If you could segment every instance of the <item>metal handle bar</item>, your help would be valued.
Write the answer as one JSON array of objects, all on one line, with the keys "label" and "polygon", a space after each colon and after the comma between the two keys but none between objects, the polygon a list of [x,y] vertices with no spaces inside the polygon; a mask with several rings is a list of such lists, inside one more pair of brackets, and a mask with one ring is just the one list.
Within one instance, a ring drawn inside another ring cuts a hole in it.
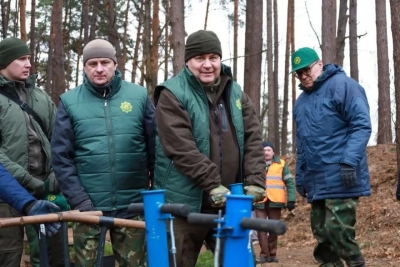
[{"label": "metal handle bar", "polygon": [[[243,218],[240,223],[240,226],[245,229],[252,229],[260,231],[277,233],[275,234],[279,235],[283,235],[286,231],[286,225],[283,221],[277,220],[264,219],[252,218]],[[192,224],[211,225],[217,225],[216,219],[218,219],[218,215],[210,214],[194,213],[190,213],[187,218],[187,221]]]},{"label": "metal handle bar", "polygon": [[[162,204],[160,210],[163,213],[169,213],[177,216],[186,217],[188,216],[190,212],[190,208],[188,205],[184,204]],[[127,207],[128,212],[133,213],[143,213],[144,211],[144,204],[142,203],[132,203]]]}]

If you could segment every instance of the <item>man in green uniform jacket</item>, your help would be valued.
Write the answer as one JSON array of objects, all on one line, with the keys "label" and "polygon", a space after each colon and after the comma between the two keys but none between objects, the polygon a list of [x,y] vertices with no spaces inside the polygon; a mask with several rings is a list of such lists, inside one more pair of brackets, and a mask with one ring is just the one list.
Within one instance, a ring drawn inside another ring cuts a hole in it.
[{"label": "man in green uniform jacket", "polygon": [[[220,41],[214,32],[200,30],[190,35],[187,39],[185,47],[185,67],[180,73],[155,88],[156,115],[158,128],[156,144],[155,188],[165,189],[165,202],[170,203],[184,203],[190,205],[192,212],[216,214],[225,204],[225,195],[230,193],[228,186],[234,183],[244,183],[246,194],[254,196],[254,202],[263,200],[265,193],[265,181],[262,140],[258,119],[252,102],[233,79],[230,68],[221,63],[222,50]],[[174,221],[174,230],[177,252],[177,267],[194,267],[204,240],[214,250],[213,227],[202,227],[190,225],[186,220],[178,217]],[[169,264],[173,266],[173,259]]]},{"label": "man in green uniform jacket", "polygon": [[[87,44],[83,49],[84,77],[83,84],[61,95],[52,140],[52,162],[61,189],[72,209],[81,211],[100,210],[106,216],[143,221],[143,216],[127,212],[128,204],[142,202],[141,191],[148,188],[153,174],[154,165],[155,127],[154,108],[145,88],[123,80],[117,68],[115,49],[107,40],[95,39]],[[124,228],[110,228],[110,233],[115,257],[121,267],[146,267],[145,234],[143,229]],[[76,253],[75,266],[95,266],[100,230],[98,225],[75,223],[73,227],[74,231],[74,245]]]},{"label": "man in green uniform jacket", "polygon": [[[55,107],[49,96],[42,90],[35,87],[36,75],[30,75],[30,52],[25,42],[17,38],[6,38],[0,42],[0,138],[1,142],[0,155],[0,161],[10,174],[30,193],[38,199],[44,199],[47,193],[58,193],[58,187],[51,166],[51,160],[50,142],[55,114]],[[23,226],[0,229],[0,260],[1,266],[14,267],[19,267],[23,248]],[[64,266],[61,236],[61,232],[49,239],[49,254],[50,262],[53,267]],[[31,264],[35,267],[39,267],[39,259],[37,235],[33,227],[28,224],[26,231],[30,245]],[[21,216],[18,212],[3,202],[0,202],[0,217],[4,218]],[[29,114],[25,105],[29,106],[36,115]]]}]

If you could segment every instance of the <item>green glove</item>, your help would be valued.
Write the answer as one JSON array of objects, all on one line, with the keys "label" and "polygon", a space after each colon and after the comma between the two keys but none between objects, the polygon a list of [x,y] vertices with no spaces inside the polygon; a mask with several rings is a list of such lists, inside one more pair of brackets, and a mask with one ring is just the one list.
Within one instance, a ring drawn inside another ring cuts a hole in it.
[{"label": "green glove", "polygon": [[46,195],[45,199],[53,203],[58,206],[61,210],[62,211],[68,211],[70,210],[70,206],[69,206],[65,197],[60,193],[60,194],[53,195],[55,194],[50,194]]},{"label": "green glove", "polygon": [[218,187],[211,190],[209,194],[210,195],[209,200],[210,201],[212,206],[215,207],[221,207],[225,206],[226,198],[225,196],[226,194],[230,194],[230,190],[223,186],[224,185],[219,185]]},{"label": "green glove", "polygon": [[43,199],[43,198],[45,194],[45,186],[43,181],[39,179],[32,176],[29,176],[29,177],[26,181],[25,180],[23,185],[28,192],[38,199]]},{"label": "green glove", "polygon": [[250,185],[244,187],[245,194],[250,196],[254,196],[253,202],[256,202],[263,201],[265,197],[265,189],[261,187],[254,185]]}]

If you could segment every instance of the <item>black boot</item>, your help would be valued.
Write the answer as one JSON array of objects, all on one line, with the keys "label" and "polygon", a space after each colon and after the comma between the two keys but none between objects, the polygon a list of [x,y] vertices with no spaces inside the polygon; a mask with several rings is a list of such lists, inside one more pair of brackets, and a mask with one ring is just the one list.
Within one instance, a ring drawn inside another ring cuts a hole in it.
[{"label": "black boot", "polygon": [[361,256],[352,256],[347,259],[346,258],[346,263],[348,267],[365,267],[365,261],[363,257]]}]

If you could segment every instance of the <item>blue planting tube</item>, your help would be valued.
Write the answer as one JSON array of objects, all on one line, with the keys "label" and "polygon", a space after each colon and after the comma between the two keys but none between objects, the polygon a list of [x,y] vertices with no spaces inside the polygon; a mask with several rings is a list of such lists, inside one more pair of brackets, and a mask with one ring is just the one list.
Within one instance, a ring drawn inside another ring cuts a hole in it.
[{"label": "blue planting tube", "polygon": [[153,267],[157,266],[160,267],[169,267],[168,250],[167,240],[166,223],[166,219],[170,218],[169,214],[165,214],[160,212],[160,208],[164,203],[164,190],[151,190],[147,191],[142,191],[143,198],[145,210],[144,214],[145,218],[145,225],[146,235],[148,266]]},{"label": "blue planting tube", "polygon": [[223,228],[225,233],[224,254],[224,266],[247,266],[251,267],[255,266],[253,261],[252,266],[249,257],[253,260],[253,255],[250,242],[249,244],[249,229],[243,229],[240,225],[242,219],[251,217],[252,202],[253,196],[237,195],[230,194],[232,195],[226,195],[227,200],[226,203],[226,213],[224,219],[225,223]]},{"label": "blue planting tube", "polygon": [[[229,185],[231,193],[231,194],[238,195],[242,195],[244,194],[243,189],[243,183],[235,183]],[[250,237],[248,239],[248,248],[249,246],[248,253],[248,266],[252,267],[255,266],[253,250]],[[249,237],[249,232],[251,231],[248,231],[248,235]]]}]

